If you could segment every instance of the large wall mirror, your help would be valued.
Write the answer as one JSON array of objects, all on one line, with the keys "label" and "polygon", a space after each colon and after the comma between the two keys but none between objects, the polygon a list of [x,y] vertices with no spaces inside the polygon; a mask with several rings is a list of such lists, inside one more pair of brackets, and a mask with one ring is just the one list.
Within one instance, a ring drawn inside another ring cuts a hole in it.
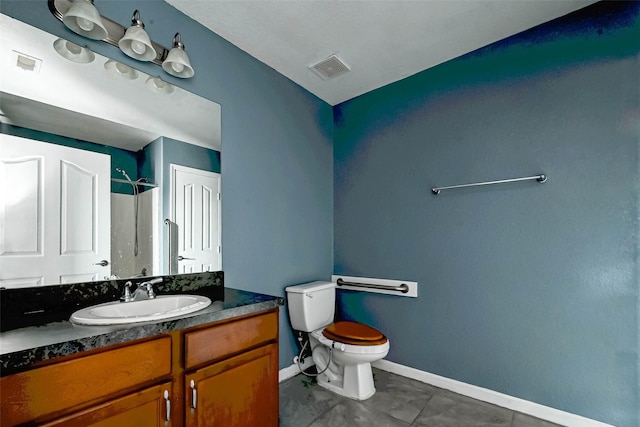
[{"label": "large wall mirror", "polygon": [[11,288],[112,279],[221,270],[220,171],[221,132],[220,105],[161,80],[162,70],[151,76],[4,15],[0,14],[0,127],[0,287]]}]

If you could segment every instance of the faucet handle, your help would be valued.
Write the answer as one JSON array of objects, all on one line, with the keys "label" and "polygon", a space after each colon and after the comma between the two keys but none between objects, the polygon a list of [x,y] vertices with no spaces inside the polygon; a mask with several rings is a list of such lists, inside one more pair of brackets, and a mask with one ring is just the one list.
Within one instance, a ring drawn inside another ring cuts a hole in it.
[{"label": "faucet handle", "polygon": [[127,281],[124,286],[123,294],[120,299],[120,301],[124,302],[128,302],[132,301],[133,298],[131,292],[132,281]]},{"label": "faucet handle", "polygon": [[149,299],[150,298],[155,298],[156,296],[153,286],[155,284],[164,282],[162,277],[158,277],[158,278],[153,279],[148,282],[148,286],[147,290]]},{"label": "faucet handle", "polygon": [[160,278],[153,279],[139,284],[138,287],[146,290],[148,299],[152,299],[156,297],[156,295],[153,286],[155,284],[163,282],[163,278],[159,277]]},{"label": "faucet handle", "polygon": [[149,281],[146,285],[146,289],[148,298],[150,299],[154,299],[156,296],[153,286],[154,285],[150,282]]}]

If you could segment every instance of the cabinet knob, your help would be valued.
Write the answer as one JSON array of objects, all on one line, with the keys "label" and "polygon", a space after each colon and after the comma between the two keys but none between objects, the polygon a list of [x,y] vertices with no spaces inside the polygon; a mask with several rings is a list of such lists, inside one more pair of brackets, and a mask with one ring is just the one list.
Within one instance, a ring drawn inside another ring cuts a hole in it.
[{"label": "cabinet knob", "polygon": [[196,409],[197,405],[197,391],[195,385],[195,381],[193,380],[190,381],[190,386],[192,390],[192,399],[191,408],[192,410]]}]

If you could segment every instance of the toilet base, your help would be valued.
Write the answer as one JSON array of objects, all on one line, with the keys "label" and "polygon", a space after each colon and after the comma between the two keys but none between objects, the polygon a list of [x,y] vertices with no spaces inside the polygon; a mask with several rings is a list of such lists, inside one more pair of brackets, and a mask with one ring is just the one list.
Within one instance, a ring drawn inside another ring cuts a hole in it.
[{"label": "toilet base", "polygon": [[317,377],[317,381],[320,386],[326,389],[348,398],[356,400],[364,400],[368,399],[374,395],[376,391],[374,384],[372,372],[370,363],[364,363],[355,365],[345,365],[343,376],[331,380],[327,375],[322,374]]}]

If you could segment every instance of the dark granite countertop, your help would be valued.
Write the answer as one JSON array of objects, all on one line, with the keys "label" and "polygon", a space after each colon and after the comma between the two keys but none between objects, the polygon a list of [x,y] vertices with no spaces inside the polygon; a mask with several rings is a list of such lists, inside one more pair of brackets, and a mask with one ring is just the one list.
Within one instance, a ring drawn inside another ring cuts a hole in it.
[{"label": "dark granite countertop", "polygon": [[[223,287],[223,297],[221,292],[222,288],[217,286],[206,286],[192,292],[211,297],[212,304],[203,310],[181,317],[152,322],[104,326],[85,326],[73,324],[67,318],[36,325],[22,327],[0,333],[0,377],[27,370],[38,365],[47,360],[80,352],[91,350],[184,329],[217,321],[271,309],[283,304],[283,298]],[[85,306],[93,305],[89,303]]]}]

